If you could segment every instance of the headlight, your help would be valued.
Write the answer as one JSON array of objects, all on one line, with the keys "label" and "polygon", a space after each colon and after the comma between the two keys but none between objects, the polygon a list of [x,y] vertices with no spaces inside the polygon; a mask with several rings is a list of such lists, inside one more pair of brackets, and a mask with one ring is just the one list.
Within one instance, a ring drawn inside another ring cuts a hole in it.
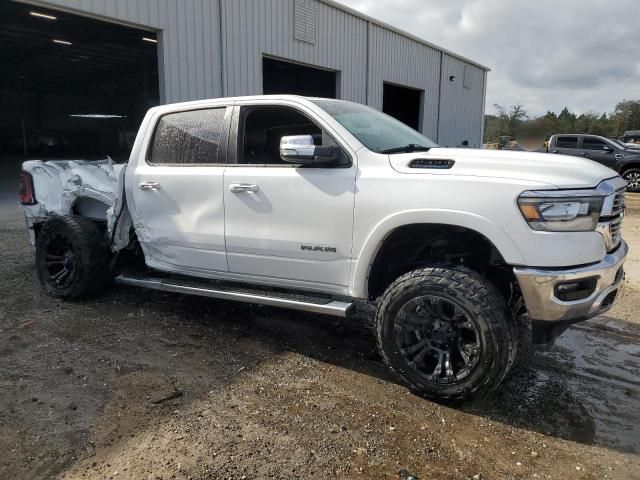
[{"label": "headlight", "polygon": [[523,195],[518,199],[518,205],[522,214],[532,229],[542,231],[594,231],[598,223],[603,203],[603,197],[563,197],[540,198]]}]

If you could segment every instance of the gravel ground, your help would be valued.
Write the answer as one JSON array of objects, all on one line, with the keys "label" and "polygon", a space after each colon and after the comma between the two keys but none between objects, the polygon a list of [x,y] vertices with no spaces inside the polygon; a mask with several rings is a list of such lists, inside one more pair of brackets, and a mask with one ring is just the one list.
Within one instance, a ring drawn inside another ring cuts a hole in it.
[{"label": "gravel ground", "polygon": [[633,246],[626,296],[608,315],[571,327],[551,350],[523,346],[512,374],[492,397],[448,408],[412,395],[392,380],[380,362],[372,336],[355,322],[296,312],[121,287],[111,289],[98,299],[73,303],[57,301],[40,292],[33,273],[33,250],[26,242],[22,213],[12,202],[4,201],[0,209],[0,478],[263,479],[267,478],[446,479],[544,478],[561,479],[640,479],[640,311],[640,197],[632,198],[624,233]]}]

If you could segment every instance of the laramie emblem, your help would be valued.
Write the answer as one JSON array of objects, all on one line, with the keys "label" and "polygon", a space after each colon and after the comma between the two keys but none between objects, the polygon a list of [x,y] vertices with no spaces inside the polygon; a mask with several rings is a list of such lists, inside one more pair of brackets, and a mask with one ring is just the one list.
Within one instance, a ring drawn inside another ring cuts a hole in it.
[{"label": "laramie emblem", "polygon": [[337,249],[334,247],[324,246],[302,245],[301,246],[301,250],[315,251],[328,252],[336,253]]}]

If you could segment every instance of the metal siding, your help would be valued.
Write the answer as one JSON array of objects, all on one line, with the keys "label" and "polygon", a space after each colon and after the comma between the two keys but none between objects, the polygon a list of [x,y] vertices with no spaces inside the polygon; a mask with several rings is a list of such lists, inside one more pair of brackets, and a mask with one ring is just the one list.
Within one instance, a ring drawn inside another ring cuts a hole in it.
[{"label": "metal siding", "polygon": [[[484,87],[486,71],[480,68],[453,57],[445,53],[443,58],[441,102],[440,113],[440,137],[437,141],[442,145],[452,147],[459,147],[464,140],[468,140],[470,147],[479,148],[482,144],[482,127],[484,119],[484,98],[485,94]],[[465,88],[463,84],[465,67],[467,71],[469,88]],[[450,81],[450,76],[456,76],[455,81]]]},{"label": "metal siding", "polygon": [[369,96],[367,103],[377,109],[381,110],[383,105],[383,83],[388,82],[417,89],[423,91],[422,120],[421,130],[426,135],[435,139],[437,132],[437,124],[440,69],[440,51],[380,26],[371,23],[370,30],[369,69]]},{"label": "metal siding", "polygon": [[224,54],[226,65],[226,96],[262,94],[262,56],[267,55],[340,72],[338,89],[341,98],[362,103],[366,102],[364,87],[366,79],[366,28],[367,22],[331,6],[314,0],[317,11],[316,40],[315,44],[295,40],[294,9],[295,2],[291,0],[223,0],[223,26],[225,39]]},{"label": "metal siding", "polygon": [[[34,3],[161,31],[159,49],[163,91],[161,98],[167,103],[211,97],[262,94],[262,56],[267,55],[338,71],[338,97],[367,104],[381,110],[383,82],[389,82],[423,90],[422,131],[443,145],[456,146],[468,139],[471,146],[480,146],[484,112],[486,70],[419,40],[344,10],[338,5],[316,0],[302,0],[317,7],[316,44],[295,40],[294,0],[27,0]],[[463,88],[464,64],[468,70],[470,89]],[[457,80],[450,83],[448,75],[455,75]]]},{"label": "metal siding", "polygon": [[72,12],[110,19],[155,30],[162,30],[162,45],[159,49],[163,56],[165,101],[168,103],[223,96],[220,78],[221,63],[220,52],[219,11],[218,0],[104,0],[48,0],[33,2],[54,8],[62,8]]}]

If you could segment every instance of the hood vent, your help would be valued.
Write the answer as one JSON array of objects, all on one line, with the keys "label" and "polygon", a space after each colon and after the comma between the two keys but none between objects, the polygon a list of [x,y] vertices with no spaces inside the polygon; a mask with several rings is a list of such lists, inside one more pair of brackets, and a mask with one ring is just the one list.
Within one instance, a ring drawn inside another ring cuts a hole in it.
[{"label": "hood vent", "polygon": [[408,164],[409,168],[430,169],[449,169],[453,167],[455,161],[450,159],[414,159]]}]

